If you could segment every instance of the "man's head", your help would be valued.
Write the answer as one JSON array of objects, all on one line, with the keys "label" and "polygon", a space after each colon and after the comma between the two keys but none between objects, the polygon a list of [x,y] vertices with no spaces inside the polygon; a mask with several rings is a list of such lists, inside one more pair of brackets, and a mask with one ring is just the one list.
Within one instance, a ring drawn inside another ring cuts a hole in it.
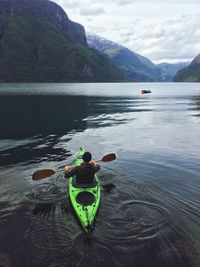
[{"label": "man's head", "polygon": [[82,157],[83,161],[87,163],[89,163],[91,161],[92,157],[92,156],[90,152],[85,152]]}]

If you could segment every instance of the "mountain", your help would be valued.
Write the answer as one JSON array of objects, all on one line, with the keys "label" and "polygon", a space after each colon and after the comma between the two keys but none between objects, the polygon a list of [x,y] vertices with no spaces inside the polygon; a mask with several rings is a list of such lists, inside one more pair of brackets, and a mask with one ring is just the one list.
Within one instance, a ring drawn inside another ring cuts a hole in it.
[{"label": "mountain", "polygon": [[0,0],[0,81],[9,82],[81,82],[116,81],[121,78],[119,69],[110,62],[108,58],[95,50],[88,48],[84,27],[78,23],[72,22],[62,8],[53,2],[46,0]]},{"label": "mountain", "polygon": [[163,81],[162,75],[162,70],[154,64],[148,59],[116,43],[106,39],[94,34],[86,33],[87,37],[87,41],[89,46],[108,56],[123,72],[125,81],[148,82],[156,82]]},{"label": "mountain", "polygon": [[174,77],[173,81],[176,82],[200,82],[200,54],[197,56],[196,56],[189,66],[186,67],[178,71]]},{"label": "mountain", "polygon": [[163,81],[169,82],[173,80],[174,75],[181,69],[182,69],[190,64],[190,62],[182,62],[174,64],[164,63],[158,64],[157,67],[159,67],[162,71],[162,75]]}]

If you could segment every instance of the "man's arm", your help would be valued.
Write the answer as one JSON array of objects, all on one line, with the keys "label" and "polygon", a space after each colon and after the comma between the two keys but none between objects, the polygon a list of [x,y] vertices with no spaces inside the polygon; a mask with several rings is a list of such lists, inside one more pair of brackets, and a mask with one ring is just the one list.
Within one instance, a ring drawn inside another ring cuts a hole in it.
[{"label": "man's arm", "polygon": [[98,164],[96,164],[94,165],[95,173],[99,171],[100,169],[100,165]]},{"label": "man's arm", "polygon": [[76,167],[74,166],[67,166],[64,168],[64,170],[65,168],[64,173],[65,178],[68,178],[74,176],[76,171]]},{"label": "man's arm", "polygon": [[94,173],[98,172],[100,169],[100,165],[98,164],[97,163],[95,160],[92,160],[89,162],[92,166],[93,164]]}]

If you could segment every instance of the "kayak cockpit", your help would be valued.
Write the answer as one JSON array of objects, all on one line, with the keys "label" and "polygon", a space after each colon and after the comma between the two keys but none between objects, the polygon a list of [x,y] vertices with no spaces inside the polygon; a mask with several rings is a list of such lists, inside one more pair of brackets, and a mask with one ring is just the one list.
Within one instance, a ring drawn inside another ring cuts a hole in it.
[{"label": "kayak cockpit", "polygon": [[76,197],[76,199],[77,203],[78,203],[84,206],[91,205],[95,202],[95,198],[94,194],[90,193],[92,192],[82,191],[84,192],[80,192]]}]

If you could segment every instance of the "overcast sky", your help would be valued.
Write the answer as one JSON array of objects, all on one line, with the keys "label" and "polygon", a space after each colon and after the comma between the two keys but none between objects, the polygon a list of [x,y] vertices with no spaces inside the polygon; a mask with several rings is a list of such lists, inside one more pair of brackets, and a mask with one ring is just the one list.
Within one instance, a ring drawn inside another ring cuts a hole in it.
[{"label": "overcast sky", "polygon": [[52,0],[62,6],[70,19],[83,25],[86,31],[91,32],[118,43],[142,55],[147,57],[155,63],[166,62],[174,63],[182,61],[191,61],[196,55],[200,53],[200,0]]}]

